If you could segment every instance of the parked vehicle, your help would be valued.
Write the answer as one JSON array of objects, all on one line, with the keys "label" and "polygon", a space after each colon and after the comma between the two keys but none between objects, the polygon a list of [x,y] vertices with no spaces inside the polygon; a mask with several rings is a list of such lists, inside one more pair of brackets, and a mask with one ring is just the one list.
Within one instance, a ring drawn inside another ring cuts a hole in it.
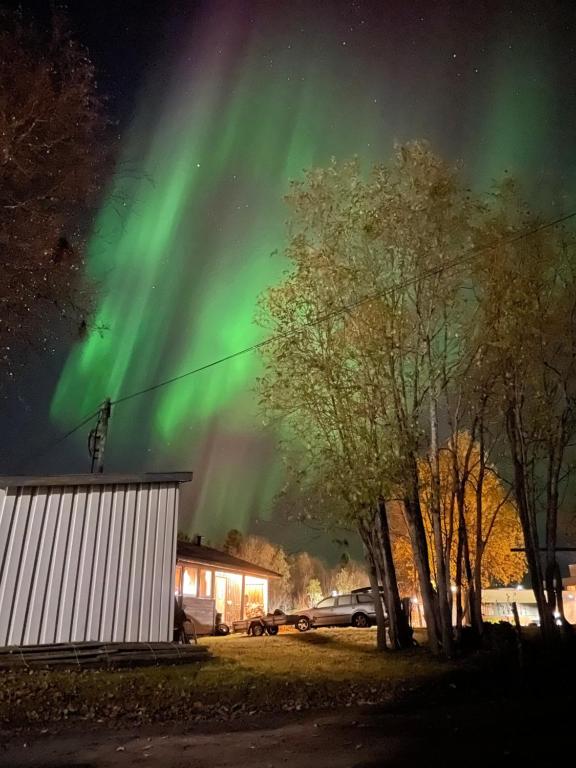
[{"label": "parked vehicle", "polygon": [[298,630],[303,632],[315,627],[338,626],[351,626],[359,628],[368,627],[376,622],[375,608],[371,593],[365,591],[344,594],[336,596],[325,597],[314,607],[306,610],[300,611],[295,625]]}]

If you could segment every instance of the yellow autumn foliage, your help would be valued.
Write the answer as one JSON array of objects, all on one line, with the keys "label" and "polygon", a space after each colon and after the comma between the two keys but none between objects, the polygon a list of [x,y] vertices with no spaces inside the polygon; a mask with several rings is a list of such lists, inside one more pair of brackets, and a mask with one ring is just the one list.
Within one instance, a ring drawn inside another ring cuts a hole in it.
[{"label": "yellow autumn foliage", "polygon": [[[493,468],[487,465],[482,483],[482,504],[480,530],[484,544],[481,565],[482,587],[507,585],[521,581],[526,571],[525,556],[521,553],[510,552],[512,548],[522,546],[522,531],[516,507]],[[458,508],[455,495],[456,491],[453,450],[457,450],[457,462],[461,472],[468,466],[468,477],[465,485],[464,504],[464,513],[472,570],[475,566],[477,525],[477,488],[480,472],[480,450],[478,444],[473,444],[467,459],[468,448],[472,437],[463,431],[440,451],[440,488],[443,537],[446,549],[449,553],[451,583],[455,583],[458,546]],[[405,594],[415,593],[417,589],[417,578],[407,531],[399,505],[389,505],[395,562],[401,591]],[[426,459],[421,459],[419,465],[421,493],[420,498],[427,537],[431,571],[434,578],[435,564],[430,505],[431,491],[431,476],[430,465]]]},{"label": "yellow autumn foliage", "polygon": [[[484,543],[481,566],[482,583],[483,587],[511,584],[522,580],[526,570],[525,555],[510,551],[514,547],[522,546],[522,531],[516,507],[492,466],[486,466],[482,484],[480,526],[480,534]],[[458,546],[458,508],[455,495],[454,450],[461,477],[467,472],[464,499],[464,516],[472,570],[475,566],[477,527],[477,490],[480,474],[480,448],[476,442],[470,446],[471,436],[466,432],[461,432],[440,451],[440,486],[443,535],[449,554],[451,582],[455,581]],[[435,572],[434,554],[430,505],[431,491],[431,475],[428,460],[422,459],[419,464],[419,473],[421,480],[421,502],[430,555],[432,572]]]}]

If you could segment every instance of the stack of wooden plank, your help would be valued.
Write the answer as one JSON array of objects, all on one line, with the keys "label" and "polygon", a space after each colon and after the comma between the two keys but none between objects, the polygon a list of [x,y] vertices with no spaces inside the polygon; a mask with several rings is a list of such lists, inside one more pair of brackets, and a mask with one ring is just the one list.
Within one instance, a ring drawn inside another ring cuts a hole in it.
[{"label": "stack of wooden plank", "polygon": [[210,655],[207,647],[196,644],[192,645],[167,642],[133,642],[119,643],[81,642],[25,646],[15,646],[0,648],[0,669],[30,668],[62,666],[67,667],[117,667],[188,663],[207,660]]}]

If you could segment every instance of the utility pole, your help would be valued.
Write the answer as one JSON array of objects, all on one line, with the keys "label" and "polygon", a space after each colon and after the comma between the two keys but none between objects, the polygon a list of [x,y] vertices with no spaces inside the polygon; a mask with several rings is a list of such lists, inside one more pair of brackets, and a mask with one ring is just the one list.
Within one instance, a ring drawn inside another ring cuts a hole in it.
[{"label": "utility pole", "polygon": [[91,473],[102,473],[104,468],[103,461],[108,429],[108,425],[111,411],[111,401],[108,397],[101,406],[96,427],[90,432],[88,440],[88,448],[92,459],[91,464]]}]

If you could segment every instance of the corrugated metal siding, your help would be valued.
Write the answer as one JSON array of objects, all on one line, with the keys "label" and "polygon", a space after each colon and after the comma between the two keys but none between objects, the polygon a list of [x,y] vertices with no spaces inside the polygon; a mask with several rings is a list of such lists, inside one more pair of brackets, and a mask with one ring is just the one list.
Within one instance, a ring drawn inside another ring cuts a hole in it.
[{"label": "corrugated metal siding", "polygon": [[92,640],[107,641],[165,641],[173,639],[174,577],[179,483],[116,485],[0,488],[0,646]]}]

